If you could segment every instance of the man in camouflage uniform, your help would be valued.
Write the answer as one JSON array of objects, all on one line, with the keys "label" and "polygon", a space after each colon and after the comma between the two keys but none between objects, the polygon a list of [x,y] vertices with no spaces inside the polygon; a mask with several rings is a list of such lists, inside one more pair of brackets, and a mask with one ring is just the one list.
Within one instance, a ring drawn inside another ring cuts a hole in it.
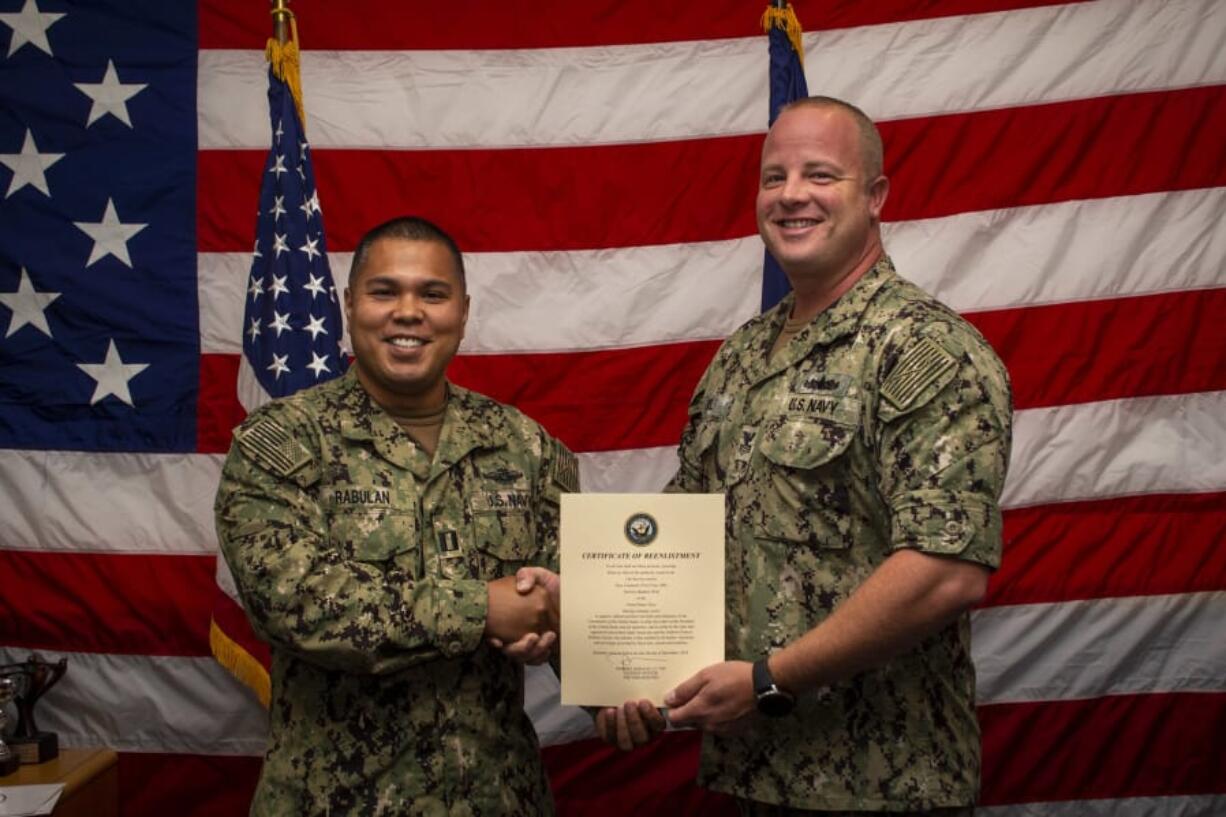
[{"label": "man in camouflage uniform", "polygon": [[262,407],[236,431],[217,497],[216,521],[222,548],[255,629],[272,647],[271,739],[251,811],[252,815],[549,815],[553,809],[532,724],[523,710],[523,669],[496,646],[522,659],[541,660],[556,636],[556,607],[543,587],[516,589],[515,571],[523,565],[557,568],[558,493],[578,489],[574,455],[517,410],[447,383],[443,372],[459,346],[469,310],[461,256],[452,239],[428,221],[403,217],[375,228],[358,245],[344,304],[357,364],[346,376]]},{"label": "man in camouflage uniform", "polygon": [[[1010,449],[1011,399],[1006,370],[983,338],[958,315],[897,275],[880,242],[879,218],[888,190],[878,132],[862,111],[838,100],[812,97],[784,109],[764,143],[757,213],[760,233],[794,289],[780,305],[743,325],[721,348],[695,391],[680,449],[680,468],[671,490],[727,493],[727,661],[705,668],[666,697],[672,723],[705,728],[700,783],[733,795],[747,815],[842,814],[870,811],[947,815],[971,813],[978,792],[980,740],[975,711],[968,608],[981,599],[1001,555],[1000,497]],[[648,740],[665,724],[646,701],[600,712],[597,727],[606,739],[627,748]]]}]

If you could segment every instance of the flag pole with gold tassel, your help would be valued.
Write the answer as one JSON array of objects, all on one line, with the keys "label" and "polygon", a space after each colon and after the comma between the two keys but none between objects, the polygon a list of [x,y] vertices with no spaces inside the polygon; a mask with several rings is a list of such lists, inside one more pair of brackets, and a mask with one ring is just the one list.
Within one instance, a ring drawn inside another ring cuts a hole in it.
[{"label": "flag pole with gold tassel", "polygon": [[288,86],[304,130],[306,121],[301,84],[300,69],[300,54],[295,16],[288,6],[289,0],[271,0],[274,36],[267,41],[266,56],[274,75]]}]

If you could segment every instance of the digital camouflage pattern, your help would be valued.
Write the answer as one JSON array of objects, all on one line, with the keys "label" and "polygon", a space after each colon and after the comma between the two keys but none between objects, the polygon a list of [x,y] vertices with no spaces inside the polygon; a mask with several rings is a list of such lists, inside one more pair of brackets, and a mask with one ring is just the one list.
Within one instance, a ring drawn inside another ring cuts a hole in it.
[{"label": "digital camouflage pattern", "polygon": [[552,814],[553,807],[532,724],[523,710],[523,669],[483,643],[488,580],[509,575],[527,563],[557,569],[558,499],[561,490],[578,490],[574,456],[519,411],[452,385],[435,458],[431,460],[368,395],[351,371],[347,376],[264,406],[239,427],[225,465],[215,507],[219,540],[255,630],[272,645],[271,735],[252,815],[471,815]]},{"label": "digital camouflage pattern", "polygon": [[[1011,433],[1011,395],[1006,371],[985,340],[965,320],[896,274],[884,256],[854,287],[767,360],[773,342],[792,306],[792,297],[743,326],[724,343],[695,392],[680,450],[681,467],[669,489],[693,492],[727,492],[727,659],[754,660],[786,645],[819,624],[896,549],[908,548],[996,567],[1001,557],[1001,518],[998,501],[1006,473]],[[914,810],[973,804],[978,792],[980,741],[974,706],[974,673],[969,650],[969,616],[964,617],[885,666],[819,692],[801,695],[794,715],[776,720],[758,718],[744,735],[706,735],[699,780],[705,786],[756,801],[827,810]]]}]

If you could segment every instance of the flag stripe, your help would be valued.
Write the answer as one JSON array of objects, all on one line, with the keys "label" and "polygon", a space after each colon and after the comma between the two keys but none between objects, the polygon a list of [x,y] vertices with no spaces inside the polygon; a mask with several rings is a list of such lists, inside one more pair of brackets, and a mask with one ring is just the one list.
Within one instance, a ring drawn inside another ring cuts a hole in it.
[{"label": "flag stripe", "polygon": [[[1220,287],[1226,263],[1226,230],[1205,230],[1191,237],[1182,227],[1190,223],[1210,223],[1226,210],[1226,186],[995,210],[884,225],[886,245],[904,274],[961,313]],[[757,312],[762,258],[761,240],[755,236],[725,241],[585,251],[465,253],[471,312],[462,349],[465,353],[566,351],[616,348],[724,337]],[[242,334],[241,313],[249,279],[250,253],[200,253],[200,341],[204,353],[238,353]],[[329,255],[338,291],[346,286],[352,253],[334,252]],[[694,292],[705,294],[701,310],[694,307]],[[1000,270],[1000,275],[985,275],[982,270]]]},{"label": "flag stripe", "polygon": [[[663,6],[654,0],[592,0],[578,4],[565,0],[545,0],[522,5],[485,4],[459,5],[441,16],[433,6],[382,0],[364,1],[360,12],[318,0],[298,0],[297,15],[312,22],[307,45],[313,49],[463,49],[542,48],[658,42],[737,37],[756,32],[755,19],[745,14],[744,0],[711,0],[699,15],[682,6]],[[938,4],[899,0],[877,0],[872,3],[844,2],[805,7],[805,27],[810,31],[934,17],[1000,11],[1058,4],[1063,0],[945,0]],[[261,48],[268,37],[267,14],[243,0],[212,0],[200,8],[200,43],[202,48]]]},{"label": "flag stripe", "polygon": [[[1170,493],[1208,494],[1226,491],[1226,454],[1222,450],[1226,421],[1226,391],[1102,402],[1016,412],[1012,470],[1005,491],[1005,506],[1017,508],[1059,502]],[[215,551],[212,502],[221,465],[220,455],[87,454],[79,452],[54,452],[57,497],[56,509],[67,524],[78,518],[92,519],[92,532],[86,535],[74,524],[38,526],[47,516],[47,507],[36,500],[43,494],[39,463],[52,453],[1,450],[0,470],[16,477],[5,485],[14,510],[0,518],[0,539],[6,547],[37,550],[206,553]],[[580,453],[583,477],[598,476],[586,488],[605,491],[658,490],[677,463],[669,446],[649,449]],[[128,489],[122,481],[137,470],[162,489],[152,495],[140,482]],[[103,514],[98,506],[103,501],[89,489],[97,485],[112,486],[105,500],[113,512]],[[174,527],[168,526],[166,510],[171,497],[175,502]],[[1183,438],[1205,441],[1196,447],[1180,444]]]},{"label": "flag stripe", "polygon": [[[755,29],[759,9],[751,10],[742,38],[678,41],[617,47],[426,51],[306,51],[301,69],[312,144],[320,148],[461,148],[607,144],[741,135],[763,132],[768,115],[766,41]],[[876,120],[890,120],[1226,83],[1226,56],[1219,45],[1226,12],[1216,0],[1119,0],[1039,8],[1010,14],[985,14],[807,33],[804,38],[808,87],[813,92],[853,99]],[[198,140],[202,149],[263,148],[267,143],[264,91],[250,79],[263,73],[262,45],[250,51],[206,49],[200,52]],[[1031,122],[1023,131],[1040,142],[1050,140]],[[610,104],[628,98],[635,104]]]},{"label": "flag stripe", "polygon": [[1038,802],[1016,805],[980,807],[975,810],[976,817],[1212,817],[1216,815],[1226,814],[1226,795],[1192,795],[1178,796],[1100,799],[1087,799],[1059,802]]},{"label": "flag stripe", "polygon": [[[1226,643],[1216,636],[1226,615],[1226,573],[1218,569],[1210,581],[1199,575],[1185,580],[1214,592],[1190,593],[1031,604],[1018,602],[976,611],[974,650],[982,700],[1005,701],[1076,697],[1144,691],[1226,690]],[[92,555],[88,557],[0,550],[0,564],[15,581],[12,604],[24,614],[9,645],[80,652],[191,657],[208,655],[207,615],[217,599],[210,558],[145,555]],[[1123,634],[1130,635],[1131,652],[1108,661],[1101,644],[1116,643]],[[1095,590],[1100,596],[1123,595],[1108,579]],[[1034,570],[1036,583],[1049,578],[1057,567]],[[1204,552],[1206,542],[1186,542],[1189,551]],[[1189,560],[1180,566],[1191,573],[1199,566]],[[167,595],[159,595],[152,583],[162,581]],[[1099,661],[1086,663],[1083,655],[1100,653]],[[1166,566],[1166,574],[1173,577],[1179,568]],[[93,624],[99,618],[108,623],[104,629]],[[173,576],[176,561],[183,575]],[[191,612],[205,614],[190,620]]]},{"label": "flag stripe", "polygon": [[[314,149],[314,162],[322,201],[347,201],[344,189],[361,178],[365,194],[328,218],[330,247],[350,251],[368,226],[403,212],[430,212],[469,251],[555,250],[708,241],[743,237],[755,233],[753,210],[760,135],[580,147],[411,151]],[[1226,185],[1226,144],[1215,135],[1226,131],[1226,95],[1216,86],[932,117],[881,124],[892,190],[882,217],[887,221],[913,220],[1003,207]],[[249,214],[263,170],[265,150],[204,150],[199,153],[198,248],[206,252],[243,250],[250,246]],[[609,219],[604,200],[636,200],[636,206]],[[677,167],[703,167],[706,171],[677,180]],[[711,201],[745,202],[740,208],[709,207]]]},{"label": "flag stripe", "polygon": [[167,804],[173,804],[175,817],[212,817],[247,814],[261,767],[261,757],[245,755],[211,755],[169,754],[154,752],[119,752],[118,757],[118,774],[121,779],[119,813],[127,817],[167,817]]},{"label": "flag stripe", "polygon": [[992,577],[985,604],[991,606],[1094,598],[1104,596],[1127,596],[1226,589],[1226,550],[1221,539],[1226,529],[1226,493],[1178,495],[1160,494],[1084,502],[1072,502],[1006,510],[1004,520],[1005,549],[1001,567]]},{"label": "flag stripe", "polygon": [[979,709],[984,749],[982,804],[986,805],[1032,801],[1186,794],[1226,793],[1226,776],[1222,775],[1221,755],[1212,750],[1226,726],[1226,694],[1190,694],[1113,696],[1094,699],[986,706]]},{"label": "flag stripe", "polygon": [[976,610],[972,616],[973,652],[978,682],[977,696],[980,703],[1002,703],[1099,697],[1109,695],[1162,692],[1226,692],[1226,639],[1221,638],[1221,623],[1226,617],[1226,591],[1006,606]]}]

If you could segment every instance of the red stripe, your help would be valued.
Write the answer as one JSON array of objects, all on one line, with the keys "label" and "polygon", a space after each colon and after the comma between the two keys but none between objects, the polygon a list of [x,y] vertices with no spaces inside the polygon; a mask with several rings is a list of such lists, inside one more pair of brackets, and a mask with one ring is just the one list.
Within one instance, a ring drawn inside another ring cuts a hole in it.
[{"label": "red stripe", "polygon": [[1002,567],[993,576],[984,606],[1067,601],[1084,599],[1225,590],[1226,578],[1226,493],[1185,495],[1151,495],[1090,502],[1074,502],[1005,511],[1005,549]]},{"label": "red stripe", "polygon": [[[10,646],[72,651],[197,657],[209,655],[207,625],[212,614],[224,631],[267,665],[267,647],[251,636],[242,611],[216,588],[212,556],[17,551],[0,549],[0,575],[5,576],[5,605],[0,606],[0,629]],[[1226,494],[1160,495],[1042,506],[1006,512],[1004,564],[994,577],[985,606],[1071,601],[1080,599],[1226,590]]]},{"label": "red stripe", "polygon": [[[978,708],[983,734],[983,805],[1085,799],[1214,794],[1226,792],[1216,738],[1226,727],[1226,694],[1217,693],[1114,696],[1088,700],[989,705]],[[736,814],[727,798],[698,788],[693,784],[697,760],[698,732],[670,733],[632,754],[618,753],[593,740],[544,748],[543,757],[552,782],[559,815],[619,816],[631,813],[669,815],[702,814],[714,817]],[[173,813],[184,817],[245,814],[258,774],[260,758],[120,753],[121,812],[132,817]]]},{"label": "red stripe", "polygon": [[120,814],[130,817],[238,817],[247,814],[263,760],[258,757],[120,752],[118,758]]},{"label": "red stripe", "polygon": [[[200,389],[197,401],[197,451],[204,453],[223,453],[229,451],[232,430],[245,419],[246,413],[237,397],[237,378],[241,359],[240,355],[203,354],[200,359],[199,374]],[[220,388],[220,384],[229,384],[227,388]]]},{"label": "red stripe", "polygon": [[[1226,289],[1219,289],[968,314],[1002,356],[1013,378],[1015,406],[1020,409],[1130,397],[1226,390]],[[710,340],[616,350],[547,354],[458,356],[448,372],[455,382],[521,408],[578,452],[676,445],[692,391],[718,345]],[[235,393],[237,356],[205,355],[202,360],[201,400],[212,408],[200,414],[199,451],[222,452],[228,449],[231,427],[242,414]]]},{"label": "red stripe", "polygon": [[732,798],[697,787],[696,782],[701,733],[688,731],[668,733],[632,753],[620,752],[595,739],[547,747],[542,752],[559,815],[580,815],[596,817],[623,817],[628,814],[689,815],[701,814],[707,817],[732,817],[738,813]]},{"label": "red stripe", "polygon": [[104,653],[191,656],[209,655],[208,629],[215,585],[215,556],[28,551],[0,549],[0,576],[4,576],[4,604],[0,606],[7,621],[3,621],[4,643],[10,646]]},{"label": "red stripe", "polygon": [[[730,0],[662,4],[653,0],[540,0],[530,3],[456,3],[443,14],[432,3],[368,2],[353,8],[327,0],[295,0],[293,8],[301,25],[303,46],[309,49],[482,49],[574,47],[742,37],[760,34],[759,17],[767,4]],[[905,0],[838,0],[815,3],[798,0],[795,7],[802,26],[810,31],[1058,4],[1059,0]],[[262,49],[271,32],[267,9],[243,0],[212,0],[200,5],[200,43],[202,48]]]},{"label": "red stripe", "polygon": [[[761,135],[620,145],[499,150],[318,150],[313,153],[319,189],[325,208],[330,249],[353,249],[364,230],[402,212],[425,213],[451,231],[464,251],[556,250],[664,244],[742,237],[756,233],[753,211]],[[892,183],[884,217],[894,222],[1031,204],[1226,185],[1226,107],[1226,85],[890,122],[881,125]],[[266,152],[208,150],[199,152],[198,245],[202,251],[245,251],[251,247],[253,213]],[[361,195],[355,195],[354,179],[361,179]],[[702,169],[678,174],[677,168]]]},{"label": "red stripe", "polygon": [[243,608],[214,584],[215,598],[212,613],[212,620],[230,640],[234,642],[268,671],[271,667],[271,654],[269,645],[256,636]]},{"label": "red stripe", "polygon": [[1124,398],[1226,389],[1226,288],[973,313],[966,315],[1001,355],[1010,371],[1016,408],[1034,408]]},{"label": "red stripe", "polygon": [[982,805],[1081,799],[1210,794],[1226,792],[1220,736],[1226,732],[1226,695],[1221,692],[1114,696],[1089,700],[990,705],[978,708],[983,735]]}]

